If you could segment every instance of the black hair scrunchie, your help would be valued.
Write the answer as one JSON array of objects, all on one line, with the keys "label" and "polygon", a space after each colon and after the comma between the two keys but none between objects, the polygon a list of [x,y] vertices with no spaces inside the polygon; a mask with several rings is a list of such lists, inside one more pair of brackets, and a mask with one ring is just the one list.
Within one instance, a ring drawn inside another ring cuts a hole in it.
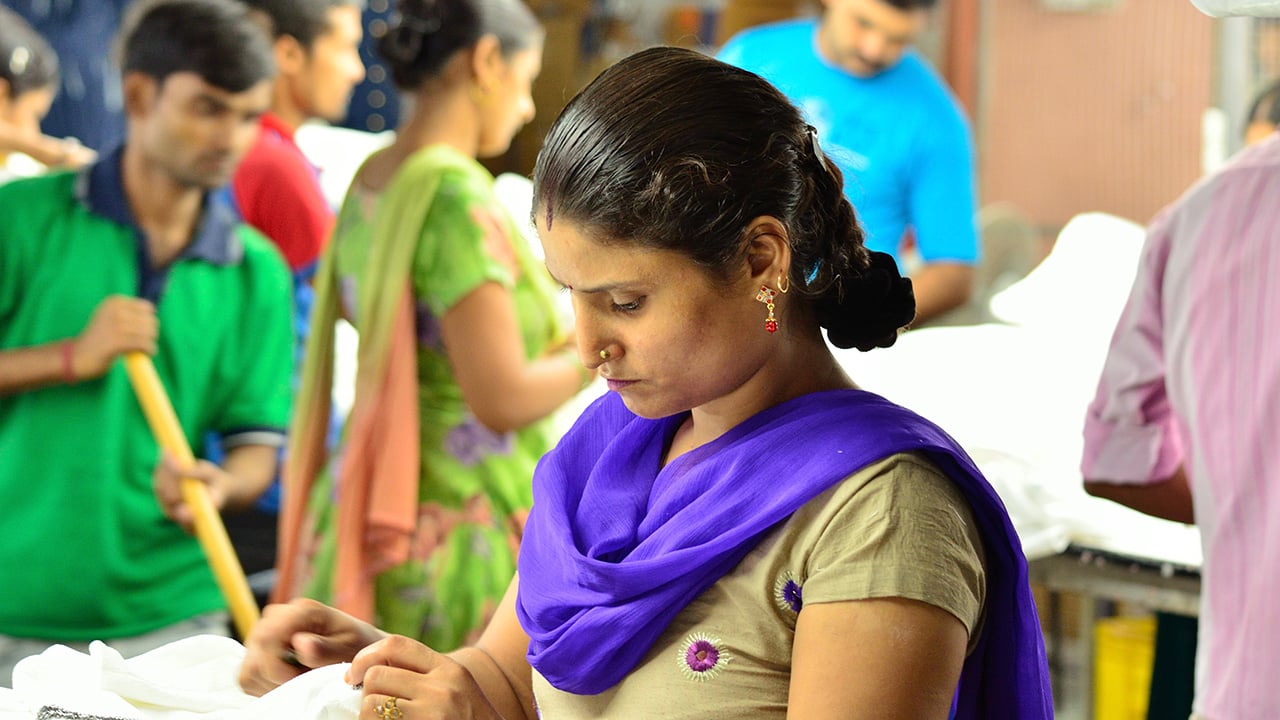
[{"label": "black hair scrunchie", "polygon": [[870,266],[851,280],[843,282],[843,297],[823,301],[816,307],[818,323],[827,329],[830,341],[839,348],[855,348],[864,352],[879,347],[890,347],[895,343],[900,331],[914,319],[916,306],[911,280],[901,275],[893,256],[880,252],[870,252]]}]

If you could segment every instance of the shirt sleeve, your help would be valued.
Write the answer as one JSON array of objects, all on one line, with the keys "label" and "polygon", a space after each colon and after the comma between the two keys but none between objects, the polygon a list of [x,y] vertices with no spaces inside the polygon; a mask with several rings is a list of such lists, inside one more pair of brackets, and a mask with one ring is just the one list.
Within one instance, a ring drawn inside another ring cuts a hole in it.
[{"label": "shirt sleeve", "polygon": [[808,557],[803,596],[805,604],[892,597],[900,597],[930,604],[956,616],[975,639],[985,598],[982,540],[968,505],[956,485],[930,462],[916,455],[898,455],[848,479],[829,500],[837,505]]},{"label": "shirt sleeve", "polygon": [[246,301],[243,313],[239,320],[242,336],[252,340],[240,344],[233,359],[235,383],[214,422],[214,430],[222,436],[227,447],[248,444],[279,445],[288,424],[291,405],[293,368],[292,285],[288,270],[271,248],[250,229],[241,227],[240,233],[245,242],[245,255],[241,269],[245,280],[244,290]]},{"label": "shirt sleeve", "polygon": [[451,174],[442,181],[426,218],[413,266],[413,286],[415,295],[438,318],[482,284],[492,282],[512,288],[517,270],[512,240],[500,218],[496,198],[469,179]]},{"label": "shirt sleeve", "polygon": [[925,262],[947,261],[973,264],[979,260],[979,246],[976,225],[976,197],[973,141],[968,125],[958,107],[953,105],[944,112],[936,113],[937,122],[925,133],[909,182],[909,202],[910,222],[919,252]]},{"label": "shirt sleeve", "polygon": [[1085,479],[1130,484],[1149,484],[1168,479],[1183,461],[1183,450],[1168,395],[1165,379],[1164,329],[1161,308],[1161,289],[1172,237],[1176,229],[1174,212],[1164,211],[1150,226],[1140,260],[1138,274],[1114,333],[1095,396],[1088,408],[1084,428],[1084,448],[1081,469]]},{"label": "shirt sleeve", "polygon": [[261,139],[253,152],[246,156],[237,171],[233,184],[236,202],[245,221],[267,237],[278,247],[293,270],[297,271],[315,262],[328,239],[334,225],[334,214],[323,194],[313,169],[301,155],[282,145],[273,145],[269,139]]}]

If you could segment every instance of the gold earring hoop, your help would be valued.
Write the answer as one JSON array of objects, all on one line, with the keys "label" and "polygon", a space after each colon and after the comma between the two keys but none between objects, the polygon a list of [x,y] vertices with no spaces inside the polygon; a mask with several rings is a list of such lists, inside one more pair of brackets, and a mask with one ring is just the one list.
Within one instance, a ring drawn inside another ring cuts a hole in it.
[{"label": "gold earring hoop", "polygon": [[786,275],[780,272],[778,276],[777,284],[779,293],[785,294],[790,290],[790,284],[789,275]]},{"label": "gold earring hoop", "polygon": [[606,349],[600,349],[599,354],[601,360],[606,361],[610,359],[611,353]]}]

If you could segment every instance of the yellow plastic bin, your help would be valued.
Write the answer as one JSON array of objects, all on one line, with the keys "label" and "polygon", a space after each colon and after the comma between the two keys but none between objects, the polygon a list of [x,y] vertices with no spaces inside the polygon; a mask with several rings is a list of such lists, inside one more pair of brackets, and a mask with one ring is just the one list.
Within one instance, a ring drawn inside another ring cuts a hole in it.
[{"label": "yellow plastic bin", "polygon": [[1156,622],[1154,617],[1122,617],[1098,619],[1095,626],[1094,691],[1094,720],[1146,720],[1154,654]]}]

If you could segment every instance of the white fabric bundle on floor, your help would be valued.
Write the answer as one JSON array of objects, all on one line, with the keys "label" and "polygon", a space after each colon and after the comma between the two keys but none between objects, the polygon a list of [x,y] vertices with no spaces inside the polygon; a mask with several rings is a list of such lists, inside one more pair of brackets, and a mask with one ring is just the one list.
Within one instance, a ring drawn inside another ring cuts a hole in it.
[{"label": "white fabric bundle on floor", "polygon": [[93,642],[87,655],[59,645],[21,661],[14,670],[14,689],[0,689],[0,720],[35,720],[42,709],[50,720],[61,718],[110,718],[122,720],[243,720],[285,717],[300,720],[350,720],[358,717],[361,693],[344,682],[345,664],[313,670],[257,699],[240,690],[236,677],[246,650],[230,637],[200,636],[178,641],[128,660],[104,643]]}]

